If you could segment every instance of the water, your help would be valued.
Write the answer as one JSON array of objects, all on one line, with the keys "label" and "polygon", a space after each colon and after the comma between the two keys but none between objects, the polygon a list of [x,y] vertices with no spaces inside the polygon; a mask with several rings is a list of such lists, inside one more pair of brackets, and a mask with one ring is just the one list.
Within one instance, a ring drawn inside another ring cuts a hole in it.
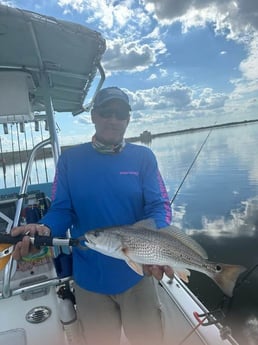
[{"label": "water", "polygon": [[[210,279],[199,273],[193,272],[191,276],[190,287],[211,310],[221,307],[225,315],[224,324],[230,326],[234,335],[241,344],[258,345],[258,201],[258,125],[253,124],[217,130],[213,130],[183,184],[173,203],[173,223],[181,227],[192,236],[206,249],[211,260],[244,265],[248,270],[240,277],[232,299],[224,299],[221,292]],[[170,136],[152,141],[151,148],[156,153],[161,171],[166,183],[171,200],[174,196],[193,160],[208,134],[208,131],[175,136]]]}]

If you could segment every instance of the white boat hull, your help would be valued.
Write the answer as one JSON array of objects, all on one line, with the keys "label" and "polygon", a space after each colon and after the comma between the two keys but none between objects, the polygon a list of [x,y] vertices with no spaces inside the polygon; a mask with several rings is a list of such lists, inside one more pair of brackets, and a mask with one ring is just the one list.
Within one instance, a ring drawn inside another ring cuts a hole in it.
[{"label": "white boat hull", "polygon": [[[167,302],[166,305],[167,321],[170,324],[166,324],[166,334],[167,344],[176,345],[204,345],[202,344],[211,345],[221,345],[238,344],[229,334],[226,340],[222,338],[225,328],[212,317],[213,324],[207,325],[207,320],[205,317],[196,318],[195,314],[202,315],[209,312],[205,307],[189,289],[176,276],[172,282],[166,277],[164,277],[161,283],[164,288],[164,298]],[[205,325],[201,325],[202,320]]]}]

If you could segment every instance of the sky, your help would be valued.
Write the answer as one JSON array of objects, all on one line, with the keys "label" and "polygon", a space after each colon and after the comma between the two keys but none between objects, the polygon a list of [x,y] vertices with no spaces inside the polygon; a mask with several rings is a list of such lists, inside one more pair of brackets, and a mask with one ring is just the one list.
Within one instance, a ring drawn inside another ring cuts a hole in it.
[{"label": "sky", "polygon": [[[146,130],[156,133],[220,123],[258,118],[258,0],[252,0],[179,0],[39,0],[0,0],[1,4],[12,6],[84,25],[101,33],[106,40],[107,48],[102,60],[106,76],[104,86],[118,86],[128,93],[133,110],[130,124],[127,131],[127,137],[138,135]],[[57,115],[61,144],[68,144],[89,139],[94,132],[88,112],[75,117]]]}]

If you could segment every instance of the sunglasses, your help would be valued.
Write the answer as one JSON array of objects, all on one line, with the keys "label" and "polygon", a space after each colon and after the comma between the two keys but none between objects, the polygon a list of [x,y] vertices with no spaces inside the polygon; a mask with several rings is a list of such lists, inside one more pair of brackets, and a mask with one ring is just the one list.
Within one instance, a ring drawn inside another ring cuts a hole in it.
[{"label": "sunglasses", "polygon": [[98,109],[98,115],[103,118],[108,119],[112,117],[113,116],[115,116],[117,120],[125,120],[129,119],[130,115],[129,111],[125,110],[121,110],[109,108],[102,108]]}]

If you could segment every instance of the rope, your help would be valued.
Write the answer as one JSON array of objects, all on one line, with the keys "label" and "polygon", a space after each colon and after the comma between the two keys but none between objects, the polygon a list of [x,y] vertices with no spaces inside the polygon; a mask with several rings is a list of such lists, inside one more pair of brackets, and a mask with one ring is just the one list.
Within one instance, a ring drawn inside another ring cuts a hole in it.
[{"label": "rope", "polygon": [[198,323],[183,339],[177,344],[180,345],[181,345],[185,343],[187,339],[189,339],[190,336],[202,325],[203,325],[204,321],[208,318],[208,315],[206,315],[201,321],[198,317]]}]

